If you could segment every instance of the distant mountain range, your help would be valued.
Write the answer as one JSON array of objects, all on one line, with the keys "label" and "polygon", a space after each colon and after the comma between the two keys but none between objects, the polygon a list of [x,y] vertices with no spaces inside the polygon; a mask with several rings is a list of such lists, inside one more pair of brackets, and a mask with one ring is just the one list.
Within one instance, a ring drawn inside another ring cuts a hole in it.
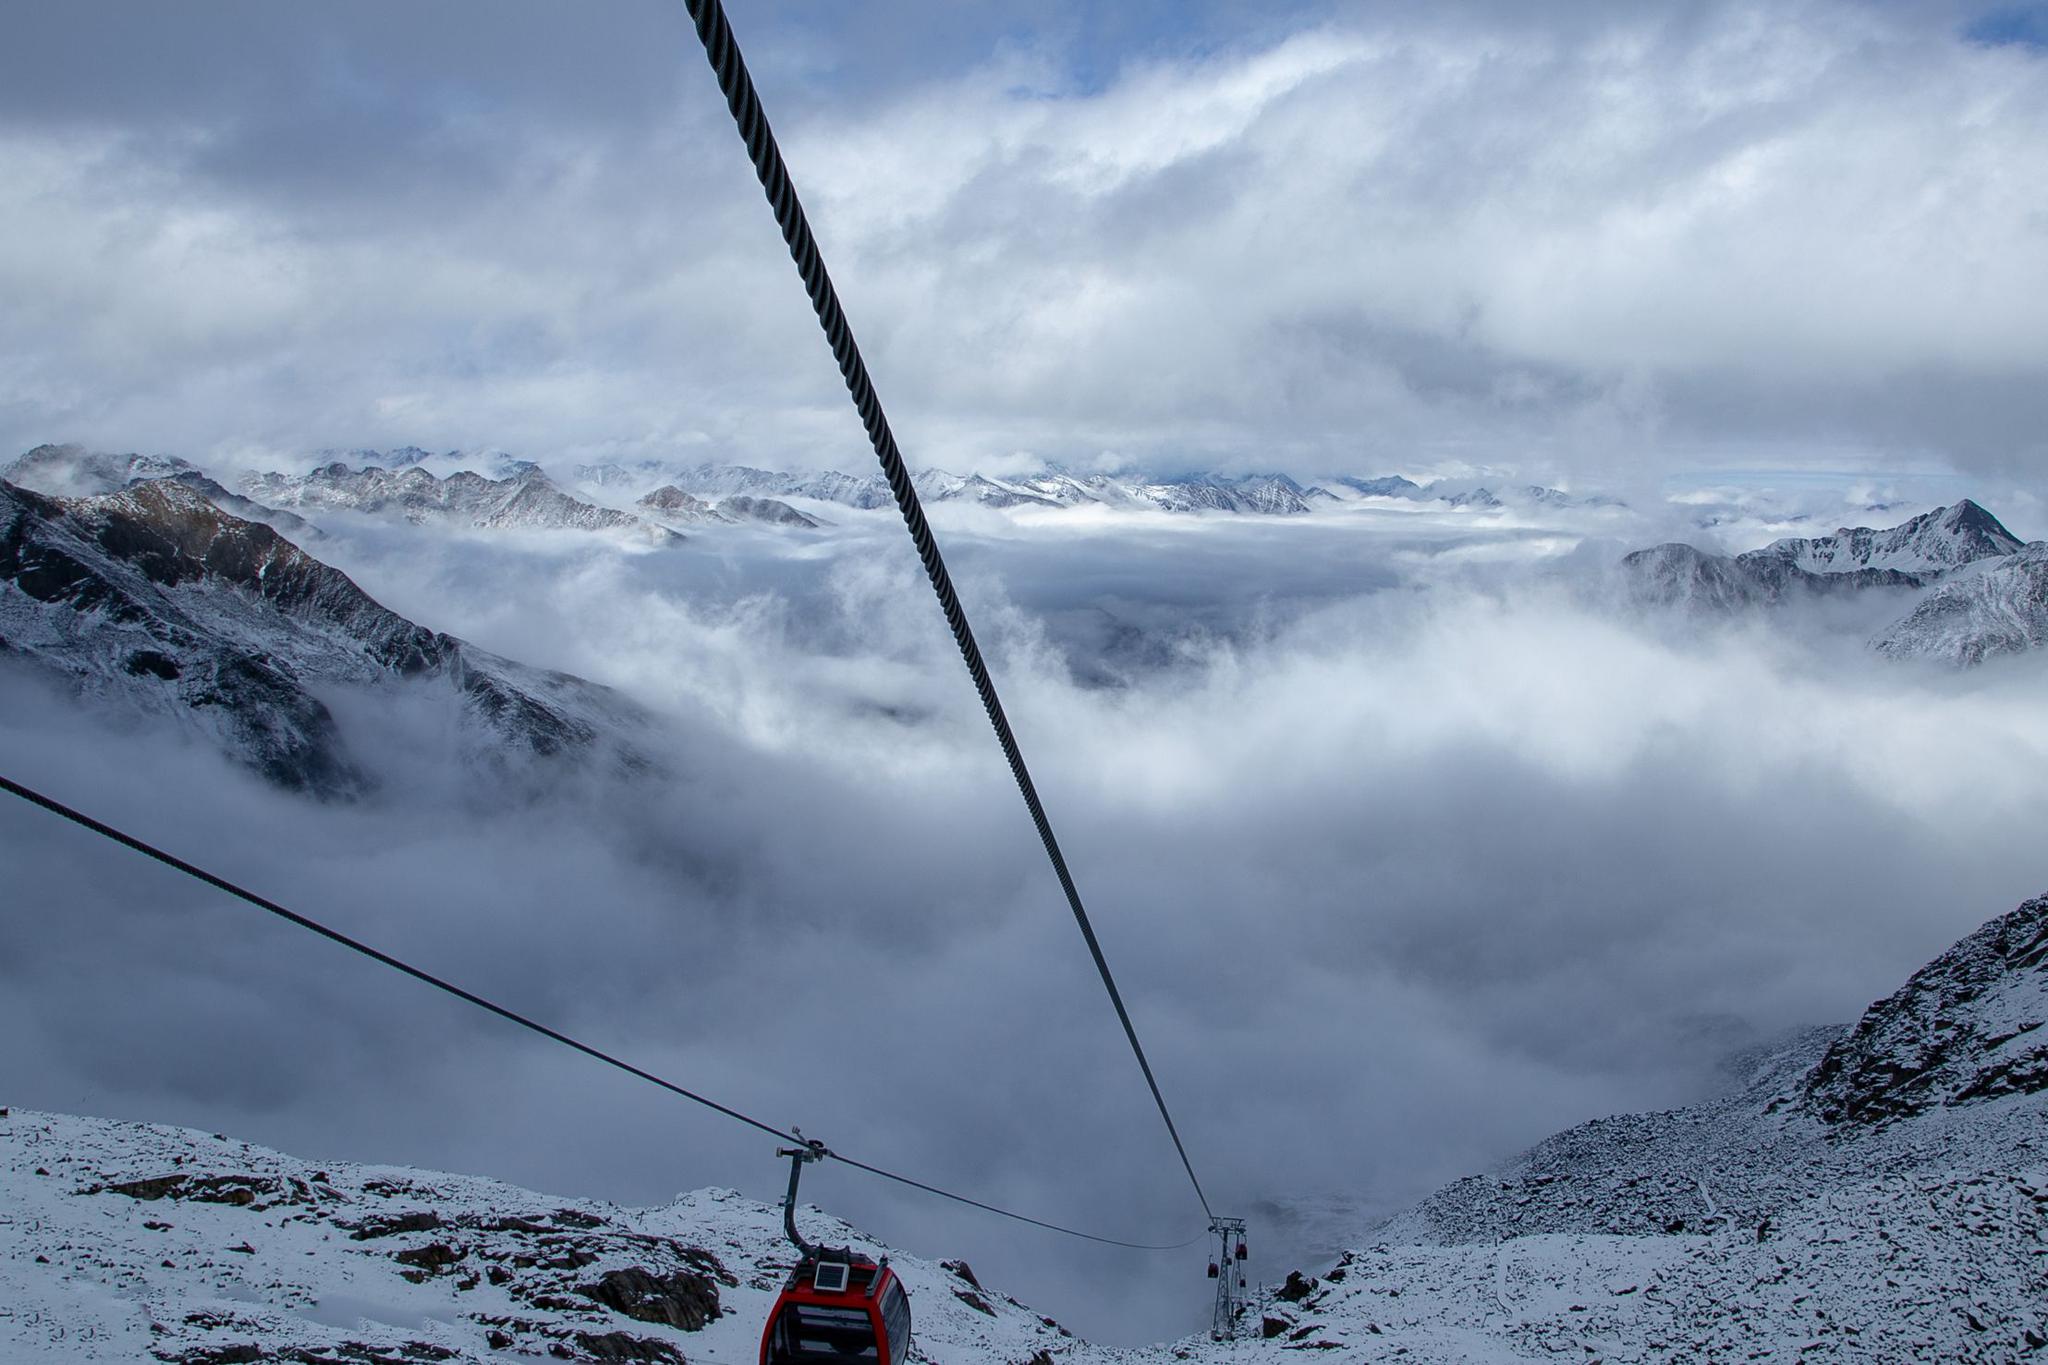
[{"label": "distant mountain range", "polygon": [[1828,536],[1782,539],[1761,549],[1728,557],[1676,542],[1630,553],[1620,564],[1625,589],[1636,604],[1712,615],[1791,600],[1882,589],[1932,589],[1906,616],[1877,635],[1872,647],[1887,657],[1937,659],[1967,666],[2048,643],[2048,543],[2025,544],[1979,504],[1965,499],[1886,529],[1842,528]]},{"label": "distant mountain range", "polygon": [[[310,545],[318,542],[320,516],[334,512],[485,531],[525,529],[593,533],[661,546],[697,532],[744,525],[787,534],[819,530],[833,507],[867,511],[893,507],[894,497],[880,475],[856,476],[836,471],[789,473],[731,464],[650,461],[576,466],[572,485],[600,502],[570,493],[536,463],[504,455],[431,454],[417,447],[354,452],[302,474],[271,472],[244,476],[237,492],[176,457],[101,454],[73,446],[39,446],[0,470],[0,479],[53,496],[94,496],[169,478],[226,513]],[[1625,592],[1636,605],[1711,615],[1802,599],[1886,589],[1926,596],[1871,642],[1884,657],[1940,659],[1966,666],[2048,643],[2048,564],[1976,502],[1967,499],[1889,528],[1843,527],[1829,535],[1786,539],[1733,556],[1675,542],[1633,552],[1620,565]],[[1133,478],[1059,471],[1005,479],[927,469],[913,476],[925,503],[1048,511],[1101,507],[1186,515],[1290,517],[1369,500],[1397,500],[1461,511],[1622,507],[1613,499],[1527,484],[1497,491],[1465,480],[1418,483],[1401,476],[1345,477],[1306,486],[1283,474]],[[455,466],[464,461],[487,463],[497,477]]]},{"label": "distant mountain range", "polygon": [[[1230,476],[1198,474],[1169,479],[1126,479],[1052,471],[1029,477],[994,477],[927,469],[912,475],[921,500],[928,504],[965,503],[1000,509],[1035,507],[1056,510],[1090,505],[1178,512],[1217,512],[1256,515],[1296,515],[1340,500],[1324,488],[1306,488],[1281,474]],[[705,464],[682,467],[652,461],[631,468],[614,464],[579,466],[576,481],[592,488],[633,488],[652,480],[707,501],[741,497],[806,500],[864,510],[894,507],[894,495],[880,474],[857,477],[836,471],[791,473],[730,464]]]},{"label": "distant mountain range", "polygon": [[[1103,507],[1186,513],[1293,516],[1369,497],[1442,502],[1451,507],[1490,510],[1513,505],[1560,507],[1620,507],[1619,501],[1599,496],[1576,497],[1553,488],[1525,485],[1497,494],[1486,487],[1442,481],[1423,486],[1401,476],[1332,479],[1330,487],[1302,484],[1282,473],[1229,476],[1199,472],[1168,477],[1079,474],[1053,469],[1036,475],[1000,477],[926,469],[911,476],[921,500],[928,504],[967,503],[1001,509]],[[858,477],[838,472],[790,473],[729,464],[702,464],[685,468],[651,461],[631,467],[612,464],[578,466],[576,480],[593,488],[632,488],[655,479],[706,500],[746,495],[813,500],[865,510],[894,506],[893,492],[879,475]]]},{"label": "distant mountain range", "polygon": [[637,709],[608,690],[570,676],[530,669],[409,621],[378,604],[344,574],[312,557],[268,526],[229,514],[179,476],[152,480],[90,498],[56,499],[0,482],[0,662],[11,662],[99,704],[173,718],[278,785],[334,798],[361,794],[372,782],[318,690],[407,686],[441,690],[458,708],[471,757],[503,767],[520,758],[605,760],[628,768],[645,766],[631,740],[641,723]]},{"label": "distant mountain range", "polygon": [[[110,493],[139,480],[179,477],[236,516],[268,523],[288,534],[316,534],[320,514],[338,512],[480,530],[534,529],[597,532],[666,544],[693,530],[740,524],[799,531],[823,525],[822,504],[867,511],[894,507],[894,497],[883,477],[830,471],[786,472],[733,464],[648,461],[577,465],[569,473],[566,488],[537,463],[504,454],[431,453],[418,447],[340,452],[307,473],[265,472],[242,476],[233,491],[182,458],[94,453],[76,445],[45,445],[0,468],[0,479],[55,497]],[[1181,514],[1296,516],[1376,497],[1439,504],[1449,509],[1488,512],[1509,508],[1620,507],[1616,500],[1528,484],[1497,491],[1467,480],[1419,484],[1402,476],[1333,479],[1330,487],[1302,484],[1284,474],[1140,476],[1083,475],[1055,469],[1020,478],[926,469],[912,474],[920,497],[927,505],[964,504],[1002,510],[1100,507]]]}]

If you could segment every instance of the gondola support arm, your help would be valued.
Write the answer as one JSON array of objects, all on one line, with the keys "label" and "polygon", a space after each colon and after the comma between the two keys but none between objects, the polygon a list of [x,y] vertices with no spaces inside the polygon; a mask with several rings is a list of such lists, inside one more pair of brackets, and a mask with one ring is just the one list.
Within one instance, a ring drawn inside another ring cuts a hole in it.
[{"label": "gondola support arm", "polygon": [[785,1233],[806,1260],[816,1255],[817,1249],[802,1238],[796,1227],[794,1214],[802,1169],[806,1163],[824,1160],[831,1153],[821,1141],[803,1138],[800,1129],[792,1127],[791,1131],[804,1145],[800,1147],[777,1148],[777,1156],[791,1158],[790,1180],[783,1206]]}]

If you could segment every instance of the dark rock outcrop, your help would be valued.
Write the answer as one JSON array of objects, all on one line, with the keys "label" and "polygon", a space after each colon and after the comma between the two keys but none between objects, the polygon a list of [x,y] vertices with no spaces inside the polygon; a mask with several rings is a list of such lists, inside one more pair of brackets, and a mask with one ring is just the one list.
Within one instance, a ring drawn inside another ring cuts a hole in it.
[{"label": "dark rock outcrop", "polygon": [[1299,1270],[1291,1270],[1281,1288],[1275,1291],[1274,1297],[1282,1302],[1298,1303],[1304,1300],[1319,1287],[1320,1281],[1313,1277],[1304,1277]]},{"label": "dark rock outcrop", "polygon": [[822,525],[818,520],[777,499],[744,495],[736,495],[724,499],[717,505],[716,512],[733,519],[797,528],[814,529]]},{"label": "dark rock outcrop", "polygon": [[577,1292],[635,1320],[662,1324],[694,1332],[722,1315],[717,1285],[706,1275],[687,1272],[656,1274],[638,1266],[606,1272],[597,1282],[577,1287]]},{"label": "dark rock outcrop", "polygon": [[645,1365],[685,1365],[686,1359],[683,1354],[665,1343],[653,1339],[636,1337],[626,1333],[615,1332],[601,1334],[575,1333],[575,1341],[585,1354],[584,1359],[605,1362],[641,1362]]},{"label": "dark rock outcrop", "polygon": [[1852,1032],[1827,1051],[1805,1087],[1804,1105],[1820,1119],[1834,1125],[1873,1125],[1939,1108],[2048,1088],[2048,956],[2048,896],[2030,900],[1971,934],[1914,975],[1893,995],[1872,1005]]}]

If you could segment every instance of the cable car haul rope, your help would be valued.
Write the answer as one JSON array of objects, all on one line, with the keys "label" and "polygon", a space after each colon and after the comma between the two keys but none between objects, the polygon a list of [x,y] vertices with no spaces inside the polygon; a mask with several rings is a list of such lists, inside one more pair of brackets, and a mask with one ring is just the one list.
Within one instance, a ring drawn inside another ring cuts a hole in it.
[{"label": "cable car haul rope", "polygon": [[[853,1158],[731,1108],[351,937],[1,775],[5,791],[312,933],[578,1053],[791,1144],[777,1151],[793,1161],[785,1212],[786,1230],[801,1255],[764,1330],[760,1356],[765,1365],[808,1358],[815,1337],[842,1351],[858,1339],[870,1357],[900,1365],[910,1332],[907,1298],[887,1266],[842,1249],[815,1248],[800,1237],[793,1222],[796,1191],[803,1164],[829,1159],[918,1191],[1053,1232],[1132,1250],[1159,1251],[1182,1249],[1209,1235],[1221,1236],[1225,1266],[1244,1257],[1242,1220],[1218,1218],[1212,1211],[1122,997],[941,554],[720,1],[686,0],[690,16],[835,360],[1051,865],[1209,1227],[1178,1244],[1144,1243],[1103,1236],[1004,1209]],[[1223,1274],[1215,1330],[1230,1334],[1229,1273]]]},{"label": "cable car haul rope", "polygon": [[786,1142],[801,1143],[825,1157],[870,1174],[999,1216],[1077,1238],[1135,1250],[1158,1251],[1182,1249],[1199,1238],[1172,1244],[1141,1243],[1103,1236],[1021,1214],[851,1158],[804,1139],[797,1129],[784,1130],[721,1103],[471,991],[269,899],[0,774],[0,789],[99,835],[369,959],[576,1052]]},{"label": "cable car haul rope", "polygon": [[686,0],[697,32],[852,399],[1079,928],[1205,1216],[1215,1220],[1103,952],[980,651],[827,270],[720,0]]}]

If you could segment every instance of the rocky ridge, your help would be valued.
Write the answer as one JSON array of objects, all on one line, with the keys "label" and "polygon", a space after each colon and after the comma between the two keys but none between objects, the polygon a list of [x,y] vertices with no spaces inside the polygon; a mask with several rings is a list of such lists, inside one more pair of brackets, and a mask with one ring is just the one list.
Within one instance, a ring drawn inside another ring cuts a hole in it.
[{"label": "rocky ridge", "polygon": [[440,523],[487,530],[523,529],[627,532],[661,543],[676,539],[675,532],[628,513],[578,500],[556,486],[538,466],[528,463],[497,480],[465,469],[440,478],[415,463],[397,471],[370,464],[357,469],[337,460],[301,477],[272,472],[250,476],[243,481],[243,493],[267,506],[305,510],[344,511],[401,520],[413,524]]},{"label": "rocky ridge", "polygon": [[114,492],[133,482],[201,473],[192,463],[172,456],[117,455],[91,451],[75,443],[38,445],[0,469],[0,480],[54,497],[88,497]]},{"label": "rocky ridge", "polygon": [[12,661],[83,696],[134,712],[172,717],[280,786],[326,796],[359,795],[369,784],[317,687],[414,685],[445,688],[460,707],[477,759],[501,763],[514,754],[547,759],[608,755],[613,762],[638,766],[626,737],[639,724],[635,708],[601,688],[567,675],[532,670],[422,627],[384,608],[339,571],[314,558],[266,525],[234,517],[177,479],[161,479],[92,498],[63,501],[0,483],[0,660]]},{"label": "rocky ridge", "polygon": [[652,519],[669,524],[739,523],[754,522],[774,526],[815,529],[823,523],[778,500],[741,494],[729,495],[710,503],[668,483],[637,499],[634,505]]},{"label": "rocky ridge", "polygon": [[1977,561],[2016,553],[2024,544],[1987,511],[1967,497],[1950,506],[1939,508],[1887,529],[1840,528],[1831,535],[1811,538],[1787,538],[1739,556],[1738,561],[1755,566],[1782,564],[1811,574],[1836,575],[1864,570],[1895,570],[1909,574],[1941,573]]},{"label": "rocky ridge", "polygon": [[1795,600],[1847,596],[1879,588],[1906,595],[1926,590],[1906,615],[1880,631],[1870,645],[1889,658],[1930,658],[1966,667],[2003,654],[2020,653],[2048,642],[2048,543],[2025,544],[1973,500],[1965,499],[1886,529],[1843,528],[1828,536],[1782,539],[1762,548],[1729,557],[1675,542],[1632,552],[1618,566],[1623,593],[1637,608],[1677,609],[1704,619]]}]

